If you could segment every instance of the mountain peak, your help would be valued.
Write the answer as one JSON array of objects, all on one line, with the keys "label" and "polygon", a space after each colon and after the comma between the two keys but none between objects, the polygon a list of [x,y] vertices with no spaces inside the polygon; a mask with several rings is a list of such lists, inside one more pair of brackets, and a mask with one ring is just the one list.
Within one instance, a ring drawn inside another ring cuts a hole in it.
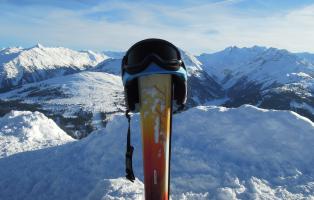
[{"label": "mountain peak", "polygon": [[230,51],[238,49],[240,49],[240,48],[234,45],[235,46],[230,46],[224,49],[226,51]]},{"label": "mountain peak", "polygon": [[37,45],[26,49],[16,49],[2,50],[0,53],[0,66],[4,66],[0,72],[0,89],[7,88],[29,82],[34,82],[50,78],[56,76],[64,75],[69,73],[73,73],[80,70],[84,70],[89,67],[93,67],[107,58],[105,55],[91,52],[92,51],[85,52],[81,52],[61,47],[45,47],[39,43]]},{"label": "mountain peak", "polygon": [[33,47],[36,48],[44,48],[44,46],[42,44],[38,43]]},{"label": "mountain peak", "polygon": [[232,51],[237,50],[252,51],[264,51],[269,48],[265,48],[267,47],[255,45],[251,47],[239,47],[235,45],[231,46],[230,46],[224,49],[223,51]]}]

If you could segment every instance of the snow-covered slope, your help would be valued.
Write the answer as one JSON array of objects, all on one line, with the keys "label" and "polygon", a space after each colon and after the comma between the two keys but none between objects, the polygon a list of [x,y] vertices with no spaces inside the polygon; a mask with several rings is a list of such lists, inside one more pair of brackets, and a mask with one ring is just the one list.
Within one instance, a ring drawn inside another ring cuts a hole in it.
[{"label": "snow-covered slope", "polygon": [[[293,112],[264,110],[251,106],[243,106],[235,109],[229,109],[221,107],[199,107],[190,109],[175,116],[173,120],[172,154],[171,171],[171,199],[314,199],[314,145],[314,124],[309,120]],[[79,199],[141,199],[144,185],[138,180],[133,184],[124,180],[124,156],[126,140],[127,121],[123,115],[116,115],[107,125],[106,129],[93,133],[88,137],[74,143],[69,143],[57,148],[55,147],[17,154],[0,159],[0,199]],[[132,140],[135,147],[134,158],[134,167],[136,176],[143,181],[139,118],[136,114],[132,121]]]},{"label": "snow-covered slope", "polygon": [[295,54],[291,53],[286,50],[282,50],[274,48],[268,48],[255,46],[251,48],[247,48],[229,47],[222,51],[212,54],[201,54],[198,58],[202,63],[204,68],[209,74],[213,74],[226,88],[233,86],[237,81],[244,78],[249,82],[254,82],[263,83],[264,88],[274,84],[284,84],[302,80],[303,77],[293,75],[301,72],[305,74],[309,77],[314,77],[314,63],[304,62]]},{"label": "snow-covered slope", "polygon": [[222,86],[226,92],[228,101],[224,105],[230,107],[236,107],[245,104],[250,104],[265,108],[288,110],[293,110],[313,120],[314,120],[314,114],[312,111],[314,107],[314,63],[309,59],[305,60],[300,54],[295,54],[284,50],[254,46],[250,48],[229,47],[222,51],[212,54],[203,54],[198,57],[207,73],[213,76]]},{"label": "snow-covered slope", "polygon": [[116,75],[121,75],[121,65],[122,59],[120,58],[108,58],[110,59],[105,60],[97,65],[93,70],[94,71],[98,71],[110,73]]},{"label": "snow-covered slope", "polygon": [[214,99],[218,99],[224,97],[225,94],[222,87],[221,86],[215,79],[203,70],[202,65],[197,59],[197,58],[190,53],[186,51],[181,50],[182,59],[183,59],[187,69],[188,75],[188,94],[187,107],[191,107],[204,104]]},{"label": "snow-covered slope", "polygon": [[218,81],[224,83],[227,79],[232,77],[240,71],[241,71],[243,66],[245,66],[266,50],[266,48],[257,46],[250,48],[239,48],[235,46],[226,48],[222,51],[210,54],[204,53],[196,58],[202,63],[203,67],[208,73],[213,75]]},{"label": "snow-covered slope", "polygon": [[125,54],[125,52],[119,51],[103,51],[104,54],[111,58],[118,59],[122,59]]},{"label": "snow-covered slope", "polygon": [[305,52],[303,53],[297,53],[296,55],[300,58],[305,62],[308,62],[313,64],[314,62],[314,55],[313,53],[309,53]]},{"label": "snow-covered slope", "polygon": [[85,136],[94,130],[103,127],[112,114],[124,111],[124,102],[123,89],[120,77],[110,74],[102,72],[90,72],[86,71],[70,75],[54,78],[36,83],[26,84],[20,88],[4,93],[0,93],[0,113],[4,113],[8,112],[12,109],[19,110],[31,109],[32,110],[38,110],[44,113],[48,116],[52,118],[68,133],[74,137],[80,138]]},{"label": "snow-covered slope", "polygon": [[49,119],[41,113],[37,112],[33,113],[29,111],[12,111],[0,119],[0,158],[12,155],[17,153],[41,149],[53,146],[61,145],[74,140],[61,129],[57,126],[53,120]]},{"label": "snow-covered slope", "polygon": [[0,91],[8,90],[8,88],[26,83],[39,81],[56,76],[72,73],[83,70],[96,65],[109,57],[103,54],[98,54],[91,51],[82,51],[80,52],[61,47],[51,48],[53,47],[45,47],[39,44],[29,49],[15,48],[7,48],[0,51]]}]

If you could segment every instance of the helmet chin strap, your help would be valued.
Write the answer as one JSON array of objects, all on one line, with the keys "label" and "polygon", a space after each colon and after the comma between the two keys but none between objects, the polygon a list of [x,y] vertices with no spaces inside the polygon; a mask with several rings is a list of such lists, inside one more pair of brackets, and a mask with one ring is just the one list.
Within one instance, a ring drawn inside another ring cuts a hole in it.
[{"label": "helmet chin strap", "polygon": [[135,178],[133,170],[132,161],[132,159],[134,148],[131,144],[131,133],[130,129],[131,117],[129,113],[129,110],[127,109],[125,114],[127,119],[128,119],[128,126],[127,141],[126,156],[125,160],[126,166],[126,178],[132,182],[134,182]]}]

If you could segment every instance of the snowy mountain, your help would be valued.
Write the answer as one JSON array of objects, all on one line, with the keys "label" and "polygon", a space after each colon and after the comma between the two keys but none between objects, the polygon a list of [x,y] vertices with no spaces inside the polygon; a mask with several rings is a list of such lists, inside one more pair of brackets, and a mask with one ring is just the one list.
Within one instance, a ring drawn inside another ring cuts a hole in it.
[{"label": "snowy mountain", "polygon": [[[272,85],[287,84],[303,80],[305,78],[311,78],[314,74],[314,63],[305,62],[296,55],[287,51],[273,48],[265,48],[256,46],[251,48],[246,48],[230,47],[220,52],[212,54],[203,54],[198,57],[202,63],[204,68],[208,73],[213,75],[227,89],[235,85],[239,80],[244,79],[248,82],[255,82],[261,84],[263,89],[271,86]],[[303,72],[304,76],[298,74]]]},{"label": "snowy mountain", "polygon": [[188,52],[181,50],[181,54],[187,69],[188,75],[188,94],[187,107],[191,107],[204,104],[214,99],[219,99],[224,97],[225,93],[223,89],[219,83],[212,77],[212,75],[207,73],[203,70],[202,65],[197,59],[197,58]]},{"label": "snowy mountain", "polygon": [[[10,91],[0,93],[0,117],[12,110],[19,110],[40,111],[54,120],[62,129],[75,138],[80,138],[84,137],[93,131],[105,127],[108,120],[113,114],[124,111],[124,101],[123,90],[120,77],[122,52],[105,52],[108,56],[87,51],[79,52],[64,48],[51,48],[38,45],[30,49],[14,48],[2,49],[0,55],[2,66],[2,74],[6,74],[7,66],[14,66],[21,71],[22,78],[16,75],[14,80],[26,80],[33,83],[25,83],[16,88],[6,89]],[[249,104],[268,109],[292,110],[314,121],[314,106],[313,63],[298,54],[293,54],[285,50],[255,46],[251,48],[244,48],[230,47],[220,52],[209,54],[203,54],[197,57],[185,51],[180,50],[188,71],[188,98],[187,107],[190,108],[199,105],[223,105],[229,107],[237,107],[245,104]],[[34,79],[25,79],[25,71],[33,70],[31,74]],[[4,79],[8,82],[13,83],[10,79]],[[13,63],[24,63],[19,66]]]},{"label": "snowy mountain", "polygon": [[[219,52],[211,54],[202,54],[196,57],[185,51],[181,50],[182,56],[187,67],[189,76],[188,79],[189,96],[188,101],[188,107],[192,107],[197,105],[212,104],[223,105],[229,107],[237,107],[246,104],[251,104],[262,108],[286,110],[292,110],[309,118],[314,122],[314,99],[313,95],[314,91],[314,58],[313,54],[305,53],[292,53],[285,50],[255,46],[248,48],[240,48],[233,46]],[[105,60],[96,67],[96,71],[103,71],[115,74],[120,76],[120,70],[121,58]]]},{"label": "snowy mountain", "polygon": [[76,138],[80,138],[84,137],[94,130],[105,127],[107,119],[113,114],[124,111],[124,102],[123,89],[120,77],[110,74],[102,72],[91,72],[86,71],[78,73],[54,78],[39,82],[24,85],[17,89],[4,93],[0,93],[0,114],[4,114],[12,110],[24,110],[39,111],[44,113],[58,123],[60,127],[72,136]]},{"label": "snowy mountain", "polygon": [[42,113],[36,112],[33,113],[29,111],[12,111],[1,118],[0,119],[0,158],[6,157],[15,154],[28,151],[32,151],[36,150],[64,144],[68,142],[75,141],[70,136],[57,126],[53,120],[49,119],[44,115]]},{"label": "snowy mountain", "polygon": [[[109,58],[94,67],[79,73],[53,78],[39,82],[25,84],[20,87],[4,93],[0,93],[0,115],[4,115],[11,110],[23,110],[40,111],[56,121],[60,127],[72,136],[76,138],[84,137],[94,130],[104,127],[108,119],[112,114],[125,111],[123,89],[120,75],[121,63],[121,59],[117,59]],[[190,54],[183,52],[183,56],[188,70],[189,75],[188,86],[190,90],[188,99],[188,106],[191,107],[204,103],[212,99],[222,97],[224,94],[220,86],[207,74],[202,69],[196,58]]]},{"label": "snowy mountain", "polygon": [[212,54],[203,54],[197,57],[202,64],[203,69],[209,74],[211,74],[218,83],[223,87],[226,92],[227,100],[224,105],[230,107],[236,107],[245,104],[250,104],[269,109],[292,110],[309,118],[314,122],[314,114],[313,110],[314,106],[314,63],[310,59],[305,60],[298,54],[294,54],[284,50],[254,46],[250,48],[229,47],[222,51]]},{"label": "snowy mountain", "polygon": [[[174,116],[173,125],[171,175],[171,195],[173,200],[182,199],[314,199],[314,159],[312,155],[314,150],[314,123],[307,119],[291,111],[279,111],[259,109],[253,106],[244,105],[238,108],[230,109],[222,107],[195,107]],[[142,155],[139,117],[136,113],[132,121],[132,140],[135,147],[134,158],[134,167],[137,178],[134,184],[124,179],[124,156],[126,140],[127,121],[123,115],[115,115],[108,123],[105,129],[97,131],[85,138],[76,142],[66,143],[61,146],[30,151],[9,156],[0,159],[0,199],[33,199],[133,199],[142,199],[143,193]]]},{"label": "snowy mountain", "polygon": [[109,57],[103,54],[98,54],[91,51],[82,51],[80,52],[61,47],[45,47],[39,44],[31,48],[26,49],[20,48],[5,48],[0,51],[0,92],[9,90],[12,87],[21,85],[27,83],[35,82],[62,75],[70,74],[87,69],[96,65]]}]

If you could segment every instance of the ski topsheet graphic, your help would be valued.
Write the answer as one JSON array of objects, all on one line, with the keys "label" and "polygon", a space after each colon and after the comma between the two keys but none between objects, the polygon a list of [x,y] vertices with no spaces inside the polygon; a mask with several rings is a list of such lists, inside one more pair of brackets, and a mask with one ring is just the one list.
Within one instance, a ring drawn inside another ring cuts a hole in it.
[{"label": "ski topsheet graphic", "polygon": [[127,105],[126,116],[128,119],[129,125],[127,137],[126,166],[126,178],[131,181],[135,180],[132,164],[132,159],[133,147],[131,143],[130,117],[129,112],[136,112],[140,111],[143,149],[144,180],[145,194],[145,200],[168,200],[170,191],[170,176],[171,132],[172,106],[174,104],[180,108],[186,103],[187,89],[187,74],[185,66],[181,58],[179,49],[167,41],[159,39],[147,39],[134,44],[126,53],[122,61],[122,78],[124,87],[126,104]]},{"label": "ski topsheet graphic", "polygon": [[140,106],[142,138],[143,146],[144,178],[145,199],[154,200],[164,200],[168,199],[169,169],[170,145],[171,135],[171,100],[172,92],[171,75],[167,74],[162,75],[154,75],[144,76],[139,78],[139,86]]}]

